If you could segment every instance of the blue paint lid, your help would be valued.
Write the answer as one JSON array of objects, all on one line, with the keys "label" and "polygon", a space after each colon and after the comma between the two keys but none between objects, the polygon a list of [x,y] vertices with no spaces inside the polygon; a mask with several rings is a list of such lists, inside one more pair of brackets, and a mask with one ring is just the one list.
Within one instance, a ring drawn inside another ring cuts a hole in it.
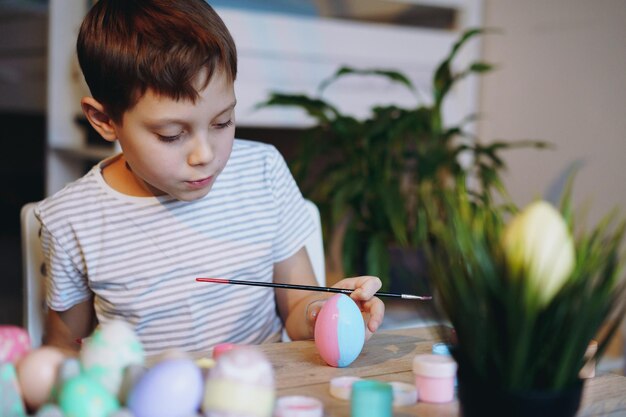
[{"label": "blue paint lid", "polygon": [[432,347],[432,353],[438,355],[450,355],[450,352],[448,344],[444,343],[435,343]]}]

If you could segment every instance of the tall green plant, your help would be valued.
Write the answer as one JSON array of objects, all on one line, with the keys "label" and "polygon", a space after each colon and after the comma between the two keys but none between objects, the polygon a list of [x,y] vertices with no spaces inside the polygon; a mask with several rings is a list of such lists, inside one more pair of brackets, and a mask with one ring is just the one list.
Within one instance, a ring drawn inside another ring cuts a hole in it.
[{"label": "tall green plant", "polygon": [[[458,192],[446,191],[441,193],[440,205],[431,205],[428,210],[432,233],[436,236],[437,245],[426,248],[431,280],[436,290],[437,304],[454,329],[453,354],[459,364],[459,370],[482,381],[504,389],[519,392],[537,389],[559,390],[574,385],[586,360],[585,353],[591,339],[598,336],[598,349],[594,356],[597,361],[604,353],[625,312],[626,281],[624,277],[626,258],[623,248],[626,222],[614,212],[610,213],[591,231],[586,231],[571,209],[570,187],[566,191],[559,211],[545,202],[534,202],[507,223],[504,212],[489,204],[473,199],[460,186]],[[600,327],[611,317],[615,318],[604,334],[599,334]]]},{"label": "tall green plant", "polygon": [[[403,108],[395,105],[373,106],[370,117],[360,120],[343,113],[322,97],[322,93],[340,78],[353,75],[382,77],[403,86],[413,93],[417,90],[406,75],[394,70],[342,68],[321,83],[318,97],[274,92],[260,107],[276,106],[301,108],[317,122],[302,140],[297,157],[290,163],[295,176],[302,187],[303,193],[320,207],[326,237],[342,230],[342,256],[344,275],[363,273],[379,276],[387,287],[389,274],[389,245],[405,248],[416,248],[424,244],[428,236],[424,207],[419,196],[423,187],[442,188],[449,186],[459,176],[471,172],[479,185],[474,191],[480,195],[494,186],[504,192],[499,173],[505,166],[498,152],[514,146],[528,146],[543,147],[545,143],[530,141],[481,143],[466,133],[466,125],[475,119],[472,114],[457,126],[445,127],[442,115],[443,103],[454,85],[471,74],[483,74],[493,69],[489,63],[477,61],[457,72],[453,70],[453,60],[466,42],[485,31],[478,28],[464,33],[434,72],[432,105],[419,104],[412,108]],[[472,152],[472,161],[469,167],[460,166],[459,157],[463,152]],[[315,173],[315,181],[310,181],[311,173]]]}]

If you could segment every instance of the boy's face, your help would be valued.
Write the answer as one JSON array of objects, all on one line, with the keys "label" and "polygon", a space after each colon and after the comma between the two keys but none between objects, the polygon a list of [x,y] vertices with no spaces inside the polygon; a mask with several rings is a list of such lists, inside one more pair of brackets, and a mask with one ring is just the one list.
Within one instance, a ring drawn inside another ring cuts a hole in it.
[{"label": "boy's face", "polygon": [[122,125],[115,125],[115,130],[129,168],[128,172],[145,191],[145,196],[160,195],[169,195],[179,200],[190,201],[204,197],[210,190],[229,159],[233,144],[235,128],[235,97],[233,83],[228,80],[221,71],[216,71],[206,88],[200,92],[195,104],[187,100],[176,101],[170,98],[156,95],[149,89],[132,109],[123,114]]}]

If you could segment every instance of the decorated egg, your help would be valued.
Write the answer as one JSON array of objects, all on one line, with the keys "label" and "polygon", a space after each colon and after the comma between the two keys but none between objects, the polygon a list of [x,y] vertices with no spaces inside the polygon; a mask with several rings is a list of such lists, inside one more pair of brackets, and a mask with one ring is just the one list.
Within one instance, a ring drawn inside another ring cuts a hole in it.
[{"label": "decorated egg", "polygon": [[59,392],[64,383],[68,380],[72,378],[81,374],[81,367],[80,363],[78,359],[74,357],[70,357],[65,359],[59,364],[56,375],[55,380],[54,386],[53,386],[50,399],[55,402],[58,401]]},{"label": "decorated egg", "polygon": [[80,354],[80,360],[84,371],[97,381],[113,395],[118,396],[122,381],[124,368],[129,365],[134,364],[143,365],[145,357],[143,348],[132,327],[126,322],[119,320],[108,322],[100,324],[89,338],[83,342]]},{"label": "decorated egg", "polygon": [[61,350],[50,346],[44,346],[39,348],[32,350],[18,361],[16,365],[17,374],[23,399],[28,409],[32,410],[36,410],[50,399],[57,377],[58,370],[65,357]]},{"label": "decorated egg", "polygon": [[328,300],[321,309],[317,317],[314,334],[315,344],[320,355],[327,364],[334,367],[345,367],[351,364],[359,355],[363,347],[365,339],[365,324],[361,312],[355,302],[349,297],[343,294],[337,294]]},{"label": "decorated egg", "polygon": [[203,372],[204,376],[206,376],[211,368],[215,366],[215,359],[203,357],[195,360],[196,366],[198,366]]},{"label": "decorated egg", "polygon": [[11,363],[4,363],[0,362],[0,416],[6,416],[23,417],[27,415],[22,400],[20,390],[14,365]]},{"label": "decorated egg", "polygon": [[135,417],[186,417],[194,415],[199,408],[203,393],[203,384],[201,372],[192,359],[170,359],[158,363],[143,374],[131,390],[126,404]]},{"label": "decorated egg", "polygon": [[119,403],[113,394],[112,394],[97,381],[85,374],[71,378],[64,383],[60,390],[58,403],[65,416],[80,417],[107,417],[120,408]]},{"label": "decorated egg", "polygon": [[26,354],[31,348],[31,343],[30,338],[26,330],[16,326],[2,325],[0,328],[0,362],[9,362],[14,363]]},{"label": "decorated egg", "polygon": [[60,365],[58,370],[57,377],[58,385],[60,386],[67,380],[74,377],[79,375],[81,372],[81,365],[78,359],[74,357],[70,357],[65,359]]},{"label": "decorated egg", "polygon": [[34,416],[37,417],[64,417],[62,410],[56,404],[48,403],[49,404],[45,404],[36,412],[38,413]]},{"label": "decorated egg", "polygon": [[217,357],[215,366],[210,370],[206,381],[202,409],[207,417],[271,417],[273,408],[275,395],[274,388],[274,376],[272,366],[263,353],[253,346],[239,346],[235,348],[224,352]]},{"label": "decorated egg", "polygon": [[137,383],[147,370],[144,366],[132,364],[124,368],[122,381],[118,395],[118,399],[122,404],[126,404],[131,391]]},{"label": "decorated egg", "polygon": [[134,417],[134,416],[131,411],[125,408],[120,408],[120,409],[109,415],[108,417]]}]

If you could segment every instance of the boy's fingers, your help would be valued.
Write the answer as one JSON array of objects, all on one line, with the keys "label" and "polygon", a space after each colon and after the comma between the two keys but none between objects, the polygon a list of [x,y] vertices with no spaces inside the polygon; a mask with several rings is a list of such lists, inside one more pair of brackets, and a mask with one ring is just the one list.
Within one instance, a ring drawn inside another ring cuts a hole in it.
[{"label": "boy's fingers", "polygon": [[360,276],[362,277],[349,278],[343,279],[337,283],[336,287],[341,288],[354,289],[350,297],[356,300],[368,300],[373,297],[376,292],[382,287],[382,283],[378,277],[370,276]]},{"label": "boy's fingers", "polygon": [[325,303],[326,299],[316,300],[310,303],[309,304],[306,309],[306,320],[313,329],[317,318],[322,307]]},{"label": "boy's fingers", "polygon": [[378,329],[382,322],[384,315],[385,310],[385,306],[383,302],[375,297],[370,300],[366,302],[364,306],[370,317],[367,325],[368,329],[373,333]]},{"label": "boy's fingers", "polygon": [[382,286],[382,282],[378,277],[370,276],[360,276],[362,277],[347,278],[340,281],[334,286],[338,288],[354,289],[350,296],[357,304],[363,313],[366,324],[365,332],[367,341],[379,327],[383,320],[385,309],[384,303],[374,295]]},{"label": "boy's fingers", "polygon": [[321,306],[312,306],[308,311],[308,315],[309,321],[314,322],[316,321],[318,315],[320,310],[321,310]]}]

